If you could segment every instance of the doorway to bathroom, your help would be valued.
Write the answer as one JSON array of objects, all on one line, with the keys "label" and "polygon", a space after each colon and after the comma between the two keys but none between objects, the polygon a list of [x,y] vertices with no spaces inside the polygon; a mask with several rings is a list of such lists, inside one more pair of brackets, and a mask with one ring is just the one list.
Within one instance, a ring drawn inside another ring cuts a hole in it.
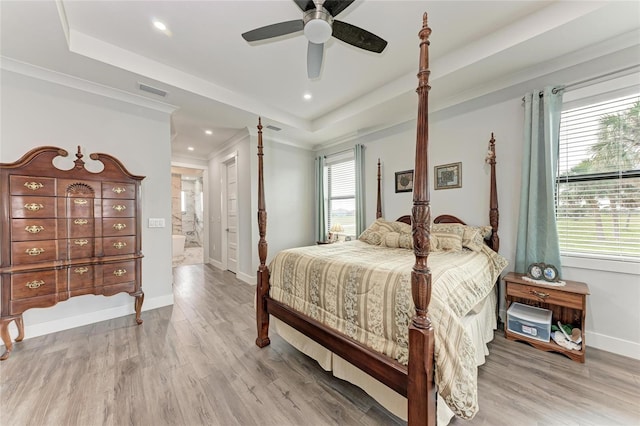
[{"label": "doorway to bathroom", "polygon": [[205,255],[205,213],[204,170],[200,169],[173,166],[171,169],[172,197],[172,263],[174,267],[179,266],[204,263]]}]

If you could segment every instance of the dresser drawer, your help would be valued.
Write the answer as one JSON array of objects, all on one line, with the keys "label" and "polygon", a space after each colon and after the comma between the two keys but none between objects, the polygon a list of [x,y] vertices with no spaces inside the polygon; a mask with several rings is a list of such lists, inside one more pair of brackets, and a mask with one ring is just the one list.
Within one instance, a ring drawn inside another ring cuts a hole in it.
[{"label": "dresser drawer", "polygon": [[135,199],[135,186],[136,185],[132,184],[113,182],[102,182],[102,197],[105,199]]},{"label": "dresser drawer", "polygon": [[94,217],[94,198],[90,197],[65,197],[66,205],[65,207],[66,217],[71,218],[90,218]]},{"label": "dresser drawer", "polygon": [[26,176],[10,175],[10,191],[11,195],[23,195],[46,196],[56,196],[56,182],[55,178]]},{"label": "dresser drawer", "polygon": [[97,272],[101,272],[101,268],[95,265],[82,265],[78,266],[73,266],[68,269],[68,276],[69,290],[76,290],[90,288],[95,286]]},{"label": "dresser drawer", "polygon": [[57,230],[57,219],[13,219],[11,223],[11,241],[29,241],[55,239],[58,235]]},{"label": "dresser drawer", "polygon": [[71,218],[67,220],[68,237],[71,238],[88,237],[92,237],[95,235],[95,231],[94,226],[95,222],[93,218]]},{"label": "dresser drawer", "polygon": [[103,264],[103,285],[107,286],[110,285],[135,281],[136,275],[136,261],[125,261],[127,262]]},{"label": "dresser drawer", "polygon": [[102,220],[103,228],[103,236],[125,236],[136,235],[136,218],[106,218]]},{"label": "dresser drawer", "polygon": [[46,295],[55,293],[57,284],[56,275],[56,270],[45,271],[22,273],[16,273],[11,276],[11,300],[17,300]]},{"label": "dresser drawer", "polygon": [[56,218],[56,197],[17,196],[12,196],[11,200],[12,218]]},{"label": "dresser drawer", "polygon": [[95,251],[94,238],[80,237],[78,238],[71,238],[66,240],[67,246],[68,259],[78,259],[94,257],[95,255]]},{"label": "dresser drawer", "polygon": [[11,254],[12,264],[17,265],[53,261],[59,259],[58,242],[55,240],[43,240],[39,241],[12,242],[11,246]]},{"label": "dresser drawer", "polygon": [[112,218],[135,217],[135,200],[113,199],[102,199],[102,217],[107,218]]},{"label": "dresser drawer", "polygon": [[583,295],[574,293],[547,288],[536,287],[510,282],[507,289],[507,295],[515,297],[537,301],[538,302],[564,306],[577,309],[582,309]]},{"label": "dresser drawer", "polygon": [[126,236],[122,237],[104,237],[102,240],[103,248],[103,252],[105,256],[110,256],[135,253],[136,240],[134,236]]}]

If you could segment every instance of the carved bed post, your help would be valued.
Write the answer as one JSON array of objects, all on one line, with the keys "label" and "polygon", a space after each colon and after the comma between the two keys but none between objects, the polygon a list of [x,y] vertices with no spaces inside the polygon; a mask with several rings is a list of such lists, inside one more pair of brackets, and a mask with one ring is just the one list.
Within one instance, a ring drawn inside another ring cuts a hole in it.
[{"label": "carved bed post", "polygon": [[427,13],[423,17],[423,26],[419,34],[420,40],[420,60],[418,76],[419,82],[417,90],[419,98],[418,110],[414,184],[413,193],[412,226],[415,260],[411,275],[411,290],[416,312],[409,326],[408,398],[408,422],[409,426],[422,425],[436,425],[436,399],[433,372],[434,332],[428,313],[428,307],[431,296],[431,273],[427,264],[430,247],[430,220],[431,222],[428,170],[428,123],[429,61],[428,50],[431,31],[427,23]]},{"label": "carved bed post", "polygon": [[268,336],[269,320],[265,297],[268,295],[269,287],[269,270],[266,265],[267,249],[268,246],[265,238],[266,234],[267,216],[265,205],[263,169],[263,152],[262,129],[261,119],[259,117],[258,131],[258,215],[257,213],[259,233],[258,251],[260,263],[257,273],[257,288],[256,311],[257,331],[258,335],[256,341],[256,345],[262,348],[270,344],[270,340]]},{"label": "carved bed post", "polygon": [[377,170],[377,200],[376,219],[381,218],[382,216],[381,194],[381,165],[380,160],[378,157]]},{"label": "carved bed post", "polygon": [[491,245],[493,250],[497,252],[499,251],[499,238],[498,233],[499,215],[496,176],[496,160],[495,141],[493,132],[492,132],[489,144],[489,153],[487,159],[491,167],[491,177],[490,200],[489,222],[492,228]]}]

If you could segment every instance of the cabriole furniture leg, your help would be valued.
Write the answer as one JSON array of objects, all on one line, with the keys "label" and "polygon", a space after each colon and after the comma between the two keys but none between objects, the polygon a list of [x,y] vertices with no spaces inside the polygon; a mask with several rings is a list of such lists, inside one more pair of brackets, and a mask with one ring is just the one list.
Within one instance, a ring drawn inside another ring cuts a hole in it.
[{"label": "cabriole furniture leg", "polygon": [[24,337],[24,325],[22,315],[15,316],[7,317],[0,319],[0,335],[5,345],[5,351],[0,357],[0,361],[6,360],[9,356],[13,348],[13,345],[8,328],[10,322],[15,320],[16,325],[18,329],[18,335],[14,341],[18,342],[22,341]]}]

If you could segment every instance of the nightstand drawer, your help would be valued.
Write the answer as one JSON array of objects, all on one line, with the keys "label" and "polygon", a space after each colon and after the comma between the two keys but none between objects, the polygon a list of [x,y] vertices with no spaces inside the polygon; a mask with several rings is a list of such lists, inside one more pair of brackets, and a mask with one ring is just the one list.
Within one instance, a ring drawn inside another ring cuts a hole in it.
[{"label": "nightstand drawer", "polygon": [[526,285],[510,282],[507,288],[507,296],[512,296],[536,301],[549,304],[559,305],[576,309],[583,309],[583,295],[554,289]]}]

